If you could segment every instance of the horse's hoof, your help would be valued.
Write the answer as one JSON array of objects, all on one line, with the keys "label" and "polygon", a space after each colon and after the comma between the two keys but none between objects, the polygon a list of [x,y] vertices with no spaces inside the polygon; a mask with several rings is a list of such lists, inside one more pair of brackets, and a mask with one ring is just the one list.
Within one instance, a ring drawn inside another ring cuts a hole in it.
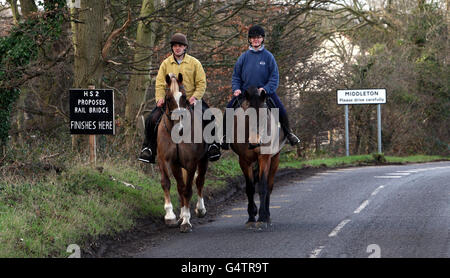
[{"label": "horse's hoof", "polygon": [[196,209],[194,210],[195,212],[197,217],[202,218],[206,215],[206,210],[200,210]]},{"label": "horse's hoof", "polygon": [[256,230],[260,231],[265,230],[268,228],[269,224],[267,222],[263,222],[260,221],[256,222],[255,226]]},{"label": "horse's hoof", "polygon": [[246,225],[245,223],[246,229],[252,230],[256,228],[256,222],[249,222],[251,221],[247,222]]},{"label": "horse's hoof", "polygon": [[192,232],[192,225],[188,223],[186,224],[182,224],[180,227],[180,232],[183,233],[188,233]]},{"label": "horse's hoof", "polygon": [[177,219],[165,219],[165,223],[167,227],[172,228],[176,227],[178,226],[178,222]]}]

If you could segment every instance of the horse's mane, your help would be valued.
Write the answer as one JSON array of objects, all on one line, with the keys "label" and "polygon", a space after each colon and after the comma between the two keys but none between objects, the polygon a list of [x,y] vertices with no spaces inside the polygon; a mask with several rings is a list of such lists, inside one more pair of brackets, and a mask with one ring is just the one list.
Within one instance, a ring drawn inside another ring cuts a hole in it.
[{"label": "horse's mane", "polygon": [[169,91],[173,93],[175,92],[179,92],[180,91],[178,83],[178,79],[176,78],[175,74],[171,73],[169,73],[170,80],[172,80],[174,77],[177,82],[170,82]]}]

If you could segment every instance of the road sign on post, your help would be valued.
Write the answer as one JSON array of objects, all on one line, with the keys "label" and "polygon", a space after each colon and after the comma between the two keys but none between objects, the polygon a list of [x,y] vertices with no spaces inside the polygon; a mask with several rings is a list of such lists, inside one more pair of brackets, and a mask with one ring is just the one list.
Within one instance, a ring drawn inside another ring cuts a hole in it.
[{"label": "road sign on post", "polygon": [[71,134],[87,134],[91,135],[96,134],[106,134],[113,135],[115,134],[114,109],[114,94],[112,89],[70,89],[70,130]]},{"label": "road sign on post", "polygon": [[90,162],[96,164],[96,134],[115,135],[114,104],[114,91],[111,89],[96,89],[92,85],[87,89],[69,89],[70,115],[70,130],[71,134],[84,134],[89,135]]},{"label": "road sign on post", "polygon": [[337,104],[340,105],[367,104],[382,104],[386,103],[386,89],[354,89],[350,90],[337,90]]},{"label": "road sign on post", "polygon": [[381,130],[381,104],[385,104],[387,99],[386,94],[386,89],[345,89],[341,90],[337,90],[337,105],[345,105],[345,136],[346,156],[349,156],[348,116],[348,105],[365,104],[378,104],[377,110],[378,146],[378,153],[382,153]]}]

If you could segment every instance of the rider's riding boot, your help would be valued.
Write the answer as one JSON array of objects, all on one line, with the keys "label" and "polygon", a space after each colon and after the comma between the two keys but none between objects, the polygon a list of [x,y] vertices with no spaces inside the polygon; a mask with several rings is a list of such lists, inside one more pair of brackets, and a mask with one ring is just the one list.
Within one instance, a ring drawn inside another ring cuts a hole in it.
[{"label": "rider's riding boot", "polygon": [[157,139],[157,130],[158,124],[162,115],[162,110],[156,107],[147,118],[145,122],[145,137],[140,154],[138,160],[147,163],[155,163],[156,154],[157,146],[156,147]]},{"label": "rider's riding boot", "polygon": [[[207,152],[208,160],[211,161],[216,161],[221,157],[220,146],[217,142],[213,142],[207,145]],[[207,102],[202,101],[202,115],[210,107],[205,103]],[[213,122],[215,123],[215,117],[213,116],[211,120],[204,120],[203,125],[204,127]],[[215,137],[215,134],[217,126],[212,130],[212,136]]]},{"label": "rider's riding boot", "polygon": [[142,146],[141,152],[139,156],[138,160],[147,163],[155,163],[156,153],[156,135],[154,134],[148,134],[147,130],[146,129],[146,134],[144,142]]},{"label": "rider's riding boot", "polygon": [[280,115],[280,120],[281,126],[286,134],[286,136],[291,146],[293,146],[299,143],[300,141],[300,140],[291,130],[289,126],[289,123],[287,115]]}]

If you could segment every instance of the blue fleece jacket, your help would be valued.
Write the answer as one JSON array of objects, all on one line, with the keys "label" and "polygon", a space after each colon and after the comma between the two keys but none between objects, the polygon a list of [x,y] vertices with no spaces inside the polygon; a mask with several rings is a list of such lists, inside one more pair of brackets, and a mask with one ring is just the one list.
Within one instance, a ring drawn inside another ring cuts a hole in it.
[{"label": "blue fleece jacket", "polygon": [[272,54],[264,48],[261,50],[257,51],[250,49],[242,54],[238,59],[235,65],[232,80],[232,91],[239,89],[243,92],[248,88],[252,86],[259,88],[263,87],[269,95],[275,94],[279,83],[279,74],[277,64]]}]

